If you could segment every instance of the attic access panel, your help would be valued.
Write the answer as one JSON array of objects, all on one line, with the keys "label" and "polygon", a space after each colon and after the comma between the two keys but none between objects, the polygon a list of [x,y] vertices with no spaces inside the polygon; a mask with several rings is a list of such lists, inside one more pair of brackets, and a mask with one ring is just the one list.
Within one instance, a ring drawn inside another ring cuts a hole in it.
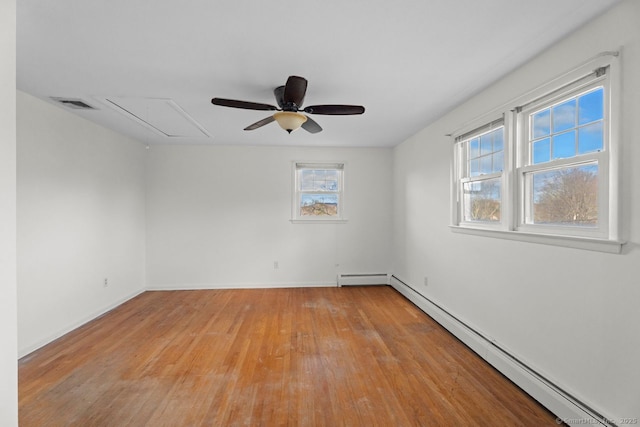
[{"label": "attic access panel", "polygon": [[212,137],[202,125],[201,125],[173,100],[166,98],[146,98],[124,97],[104,97],[99,99],[104,103],[115,110],[141,125],[163,136],[171,138],[178,137]]}]

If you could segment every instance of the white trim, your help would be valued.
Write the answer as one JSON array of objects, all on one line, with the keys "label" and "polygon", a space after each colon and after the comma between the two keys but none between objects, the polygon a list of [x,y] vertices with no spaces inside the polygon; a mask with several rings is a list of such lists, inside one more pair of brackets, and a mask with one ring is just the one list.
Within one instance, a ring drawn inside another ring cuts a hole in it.
[{"label": "white trim", "polygon": [[537,372],[486,334],[474,326],[464,322],[441,305],[418,292],[408,284],[395,276],[391,276],[390,285],[433,319],[463,342],[467,346],[557,416],[558,425],[564,422],[570,425],[579,425],[584,420],[590,420],[590,425],[611,426],[607,421],[614,418],[604,416],[569,394],[549,379]]},{"label": "white trim", "polygon": [[147,286],[145,291],[166,291],[189,290],[207,290],[238,289],[260,289],[283,288],[297,288],[330,287],[338,287],[336,280],[332,281],[317,281],[295,282],[249,282],[227,283],[192,283],[164,285],[160,284],[152,284]]},{"label": "white trim", "polygon": [[293,224],[344,224],[348,223],[348,218],[335,219],[327,218],[308,219],[304,219],[300,218],[301,219],[290,219],[289,221]]},{"label": "white trim", "polygon": [[622,247],[626,243],[625,241],[602,239],[578,236],[558,235],[525,232],[523,231],[494,230],[473,228],[462,226],[449,225],[450,229],[454,232],[479,236],[497,238],[557,246],[601,252],[616,254],[621,253]]},{"label": "white trim", "polygon": [[[619,60],[612,60],[609,63],[609,77],[608,86],[610,94],[609,97],[609,111],[604,113],[609,115],[608,131],[609,169],[609,228],[608,232],[611,239],[621,239],[621,220],[620,179],[621,179],[620,162],[620,148],[622,145],[622,137],[621,124],[622,111],[621,68]],[[622,53],[622,47],[618,50]]]},{"label": "white trim", "polygon": [[345,286],[373,285],[389,285],[390,274],[386,273],[362,274],[348,274],[344,273],[338,275],[337,280],[338,287]]}]

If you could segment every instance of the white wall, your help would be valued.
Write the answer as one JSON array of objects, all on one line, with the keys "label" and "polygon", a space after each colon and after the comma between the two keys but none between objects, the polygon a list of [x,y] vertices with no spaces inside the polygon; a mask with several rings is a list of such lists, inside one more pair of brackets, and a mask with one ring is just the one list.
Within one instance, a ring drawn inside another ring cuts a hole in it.
[{"label": "white wall", "polygon": [[[640,1],[627,0],[586,26],[400,145],[394,150],[394,219],[393,270],[396,276],[503,346],[535,369],[609,418],[640,417],[640,274],[640,120]],[[449,231],[450,166],[453,142],[446,135],[479,116],[576,66],[602,51],[616,50],[623,45],[622,71],[623,75],[622,205],[624,237],[628,242],[620,255],[459,234]]]},{"label": "white wall", "polygon": [[[391,197],[391,149],[357,149],[206,146],[154,146],[149,151],[147,182],[147,283],[150,288],[186,288],[335,285],[337,273],[390,273],[391,209],[388,202]],[[294,224],[290,223],[291,213],[292,161],[345,161],[347,224]],[[276,260],[280,268],[273,269]]]},{"label": "white wall", "polygon": [[16,108],[15,104],[16,68],[16,0],[2,0],[0,4],[0,55],[2,59],[0,68],[0,237],[0,335],[2,342],[0,353],[0,425],[9,427],[18,425],[17,370],[17,320],[16,283]]},{"label": "white wall", "polygon": [[[50,104],[18,91],[17,103],[18,174],[17,178],[18,328],[18,348],[21,356],[78,326],[136,294],[144,288],[145,240],[145,207],[144,160],[146,151],[141,143],[122,136]],[[104,278],[108,278],[108,287],[104,287]]]}]

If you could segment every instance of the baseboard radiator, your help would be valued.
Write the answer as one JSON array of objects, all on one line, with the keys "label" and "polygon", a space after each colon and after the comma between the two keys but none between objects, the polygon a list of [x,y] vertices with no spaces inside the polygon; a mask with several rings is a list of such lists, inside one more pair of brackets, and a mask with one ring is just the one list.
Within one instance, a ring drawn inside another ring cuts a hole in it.
[{"label": "baseboard radiator", "polygon": [[459,339],[472,350],[557,416],[559,425],[562,421],[570,426],[593,425],[614,427],[613,418],[604,416],[545,377],[527,365],[486,335],[467,324],[438,304],[420,293],[412,287],[394,275],[389,278],[390,285]]},{"label": "baseboard radiator", "polygon": [[389,274],[385,273],[374,273],[372,274],[339,274],[337,278],[337,283],[338,287],[345,286],[370,285],[389,285]]}]

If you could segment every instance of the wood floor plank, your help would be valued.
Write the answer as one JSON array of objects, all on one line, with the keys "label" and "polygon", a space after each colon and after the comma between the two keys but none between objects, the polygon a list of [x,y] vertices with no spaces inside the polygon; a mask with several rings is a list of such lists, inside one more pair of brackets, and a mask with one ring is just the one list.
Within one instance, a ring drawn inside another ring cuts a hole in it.
[{"label": "wood floor plank", "polygon": [[21,426],[341,426],[486,426],[507,425],[533,426],[556,425],[555,417],[392,288],[379,286],[365,287],[146,292],[19,361],[19,414]]}]

